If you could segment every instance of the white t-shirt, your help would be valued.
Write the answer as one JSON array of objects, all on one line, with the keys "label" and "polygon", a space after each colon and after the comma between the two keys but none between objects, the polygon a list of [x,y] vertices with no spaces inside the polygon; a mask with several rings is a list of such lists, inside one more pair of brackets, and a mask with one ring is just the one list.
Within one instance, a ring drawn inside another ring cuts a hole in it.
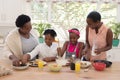
[{"label": "white t-shirt", "polygon": [[32,60],[38,53],[40,59],[42,59],[46,57],[56,57],[57,55],[57,50],[58,44],[56,43],[52,43],[52,45],[50,46],[46,45],[46,43],[42,43],[38,45],[32,52],[28,53],[31,57]]}]

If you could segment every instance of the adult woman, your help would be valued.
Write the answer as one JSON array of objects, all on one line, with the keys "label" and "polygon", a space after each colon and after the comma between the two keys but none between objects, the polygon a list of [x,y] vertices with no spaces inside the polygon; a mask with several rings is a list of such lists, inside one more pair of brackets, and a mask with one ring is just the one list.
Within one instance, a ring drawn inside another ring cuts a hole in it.
[{"label": "adult woman", "polygon": [[10,60],[12,60],[12,64],[16,66],[19,66],[20,65],[20,61],[22,58],[23,54],[30,52],[38,45],[38,40],[36,39],[38,39],[33,30],[31,30],[32,28],[30,20],[31,22],[31,20],[29,16],[22,14],[23,15],[19,15],[16,20],[15,25],[16,23],[17,28],[13,30],[10,32],[9,33],[7,37],[6,37],[4,49],[6,56],[9,57]]},{"label": "adult woman", "polygon": [[[104,22],[101,22],[101,17],[100,13],[96,12],[97,11],[92,11],[92,12],[88,14],[87,19],[87,21],[86,19],[88,26],[87,24],[86,31],[86,46],[84,50],[84,51],[86,54],[85,59],[90,60],[92,60],[101,59],[99,60],[104,59],[102,60],[106,59],[106,51],[110,50],[112,47],[112,41],[113,35],[111,30],[102,23]],[[96,54],[93,54],[94,53]]]}]

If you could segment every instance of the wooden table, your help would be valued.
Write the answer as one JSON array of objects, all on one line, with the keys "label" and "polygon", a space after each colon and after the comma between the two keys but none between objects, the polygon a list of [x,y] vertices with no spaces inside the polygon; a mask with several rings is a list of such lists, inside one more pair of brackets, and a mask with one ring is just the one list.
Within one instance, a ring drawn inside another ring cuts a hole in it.
[{"label": "wooden table", "polygon": [[19,71],[15,70],[12,71],[14,72],[10,75],[0,77],[0,80],[120,80],[120,62],[113,62],[113,65],[109,68],[107,68],[103,71],[98,71],[94,70],[94,69],[92,66],[88,72],[84,72],[84,69],[81,69],[80,73],[77,73],[73,71],[71,71],[69,67],[63,67],[61,71],[59,72],[50,72],[48,68],[48,66],[45,66],[43,70],[44,71],[39,71],[37,67],[30,67],[26,70]]}]

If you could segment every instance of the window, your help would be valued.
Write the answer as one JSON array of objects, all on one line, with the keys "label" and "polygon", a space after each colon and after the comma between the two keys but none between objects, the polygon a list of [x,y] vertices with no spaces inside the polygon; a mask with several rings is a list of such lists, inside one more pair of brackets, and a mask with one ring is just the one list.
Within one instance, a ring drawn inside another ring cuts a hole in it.
[{"label": "window", "polygon": [[74,1],[76,2],[67,1],[65,2],[55,1],[51,2],[50,0],[50,2],[44,1],[39,2],[39,3],[35,1],[33,1],[31,6],[32,12],[32,16],[33,22],[39,21],[40,22],[46,23],[47,22],[52,24],[52,26],[56,31],[60,40],[64,40],[68,39],[68,35],[67,30],[73,28],[77,28],[79,29],[81,33],[81,37],[80,40],[85,40],[85,33],[86,21],[86,17],[90,11],[96,10],[100,12],[102,17],[102,21],[106,24],[110,22],[111,21],[116,21],[117,9],[117,4],[107,3],[97,3],[83,2],[85,3],[78,2]]}]

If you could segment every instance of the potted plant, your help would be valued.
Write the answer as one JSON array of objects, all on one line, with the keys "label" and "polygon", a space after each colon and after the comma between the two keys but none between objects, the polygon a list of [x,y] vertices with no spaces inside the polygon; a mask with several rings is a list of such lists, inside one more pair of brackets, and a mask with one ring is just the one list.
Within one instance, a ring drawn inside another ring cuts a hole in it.
[{"label": "potted plant", "polygon": [[51,24],[47,23],[36,23],[32,24],[34,25],[36,30],[38,31],[39,35],[39,42],[42,43],[44,42],[43,35],[43,33],[46,29],[51,28]]},{"label": "potted plant", "polygon": [[112,23],[111,29],[113,33],[113,46],[118,46],[119,44],[119,39],[118,38],[120,34],[120,22],[118,23]]}]

